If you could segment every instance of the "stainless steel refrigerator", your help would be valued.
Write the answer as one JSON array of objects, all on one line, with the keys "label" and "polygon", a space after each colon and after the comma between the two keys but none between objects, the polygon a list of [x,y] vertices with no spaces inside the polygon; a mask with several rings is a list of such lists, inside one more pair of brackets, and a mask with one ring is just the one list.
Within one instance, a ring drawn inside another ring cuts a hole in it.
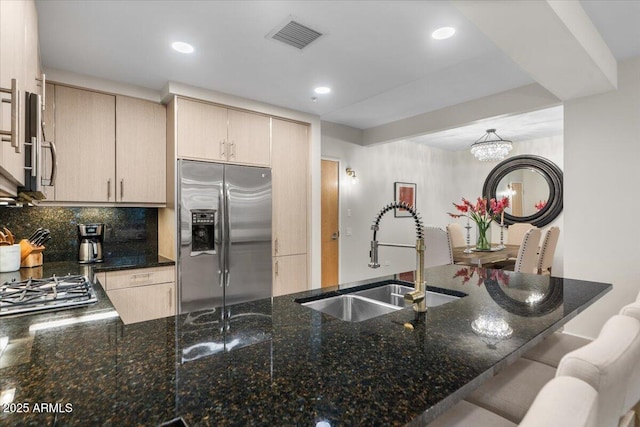
[{"label": "stainless steel refrigerator", "polygon": [[179,236],[178,271],[180,314],[272,297],[271,230],[272,204],[271,171],[267,168],[230,165],[184,160],[178,160],[178,197],[179,207],[177,216]]}]

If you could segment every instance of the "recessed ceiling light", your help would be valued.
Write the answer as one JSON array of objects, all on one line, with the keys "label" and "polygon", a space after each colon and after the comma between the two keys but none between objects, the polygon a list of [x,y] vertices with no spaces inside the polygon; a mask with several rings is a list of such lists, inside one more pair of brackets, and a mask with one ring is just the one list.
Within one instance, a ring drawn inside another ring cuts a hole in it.
[{"label": "recessed ceiling light", "polygon": [[443,27],[436,30],[432,33],[432,38],[436,39],[437,40],[441,40],[449,38],[454,35],[456,31],[455,28],[451,27]]},{"label": "recessed ceiling light", "polygon": [[171,46],[175,50],[181,53],[193,53],[194,51],[194,47],[188,43],[177,41],[178,42],[173,42]]},{"label": "recessed ceiling light", "polygon": [[331,89],[328,87],[324,87],[318,87],[314,89],[314,92],[318,94],[327,94],[331,92]]}]

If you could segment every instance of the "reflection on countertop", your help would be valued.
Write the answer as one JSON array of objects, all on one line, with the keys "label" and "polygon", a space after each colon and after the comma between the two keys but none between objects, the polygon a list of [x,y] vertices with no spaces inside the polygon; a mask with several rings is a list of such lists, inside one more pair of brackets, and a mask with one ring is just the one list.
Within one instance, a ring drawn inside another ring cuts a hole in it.
[{"label": "reflection on countertop", "polygon": [[[71,403],[73,412],[0,414],[0,424],[50,425],[55,417],[60,425],[157,425],[180,416],[190,425],[314,425],[322,420],[332,425],[402,425],[416,419],[427,422],[456,401],[451,396],[479,377],[502,367],[506,359],[517,356],[572,317],[612,288],[607,284],[513,273],[501,291],[512,300],[527,301],[527,289],[543,294],[560,286],[562,293],[553,292],[553,309],[540,314],[534,307],[530,312],[511,310],[511,304],[499,304],[484,283],[476,285],[455,276],[459,266],[443,266],[425,270],[426,284],[468,294],[464,298],[428,310],[425,320],[410,331],[402,325],[415,319],[411,307],[358,323],[345,322],[300,305],[293,300],[340,288],[310,291],[247,303],[128,325],[113,317],[33,331],[28,327],[35,322],[95,314],[113,309],[99,284],[95,288],[103,296],[96,306],[55,313],[12,318],[0,322],[0,337],[8,337],[10,341],[31,338],[30,356],[0,370],[0,392],[14,388],[13,402]],[[490,343],[472,330],[472,322],[483,315],[501,317],[514,331],[508,339]]]}]

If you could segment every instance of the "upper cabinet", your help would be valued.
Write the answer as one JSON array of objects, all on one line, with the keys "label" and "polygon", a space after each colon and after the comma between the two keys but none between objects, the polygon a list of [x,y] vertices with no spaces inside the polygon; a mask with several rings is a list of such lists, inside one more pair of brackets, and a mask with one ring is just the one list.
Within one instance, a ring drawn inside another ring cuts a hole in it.
[{"label": "upper cabinet", "polygon": [[116,197],[117,202],[130,203],[141,202],[157,204],[164,204],[166,200],[166,109],[164,105],[125,96],[116,96],[116,178],[117,182]]},{"label": "upper cabinet", "polygon": [[58,160],[58,168],[55,186],[55,201],[68,202],[116,202],[115,185],[115,96],[95,92],[55,85],[55,134],[53,138],[57,148]]},{"label": "upper cabinet", "polygon": [[[57,169],[55,187],[45,187],[48,201],[70,204],[97,203],[139,205],[163,205],[166,201],[166,111],[163,105],[140,99],[101,93],[58,85],[48,85],[45,114],[45,140],[53,140],[57,148]],[[50,168],[50,158],[45,160],[45,174]]]},{"label": "upper cabinet", "polygon": [[177,115],[177,157],[190,159],[262,166],[270,166],[270,117],[261,114],[235,110],[199,101],[182,98],[178,98],[176,107]]},{"label": "upper cabinet", "polygon": [[[24,137],[25,133],[24,110],[24,92],[35,92],[40,93],[40,84],[41,72],[38,54],[38,31],[37,14],[35,3],[30,0],[23,1],[0,1],[0,87],[4,89],[10,89],[12,85],[12,79],[16,81],[17,96],[13,100],[11,95],[2,92],[0,107],[0,130],[11,132],[13,127],[14,138],[4,136],[0,144],[0,193],[15,196],[17,192],[17,186],[24,184]],[[18,103],[18,108],[12,112],[12,107],[10,103]]]}]

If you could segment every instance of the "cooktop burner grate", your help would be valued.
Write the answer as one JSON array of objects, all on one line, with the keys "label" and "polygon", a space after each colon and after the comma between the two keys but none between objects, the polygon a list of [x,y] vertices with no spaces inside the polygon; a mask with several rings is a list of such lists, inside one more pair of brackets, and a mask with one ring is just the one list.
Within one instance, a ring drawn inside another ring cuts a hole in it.
[{"label": "cooktop burner grate", "polygon": [[53,310],[91,304],[97,302],[97,298],[90,282],[85,275],[68,275],[59,277],[55,275],[49,278],[37,279],[30,278],[22,281],[11,280],[0,284],[0,316],[42,310]]}]

